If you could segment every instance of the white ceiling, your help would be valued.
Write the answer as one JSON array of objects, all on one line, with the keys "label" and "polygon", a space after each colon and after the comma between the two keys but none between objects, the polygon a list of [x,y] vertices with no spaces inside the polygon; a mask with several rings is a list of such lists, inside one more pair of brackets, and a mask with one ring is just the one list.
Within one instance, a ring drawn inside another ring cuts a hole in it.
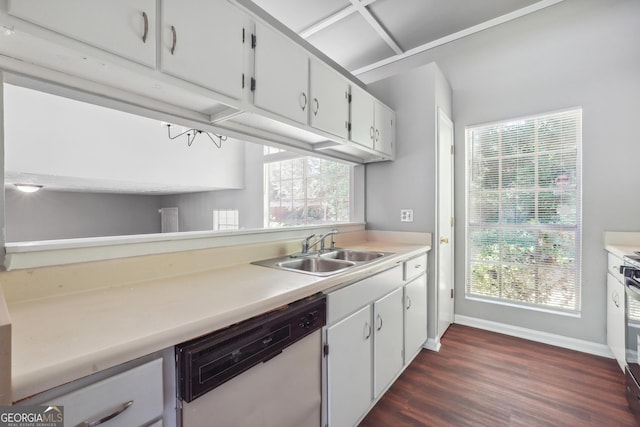
[{"label": "white ceiling", "polygon": [[536,11],[557,3],[563,0],[252,0],[260,7],[349,71],[356,75],[413,54]]}]

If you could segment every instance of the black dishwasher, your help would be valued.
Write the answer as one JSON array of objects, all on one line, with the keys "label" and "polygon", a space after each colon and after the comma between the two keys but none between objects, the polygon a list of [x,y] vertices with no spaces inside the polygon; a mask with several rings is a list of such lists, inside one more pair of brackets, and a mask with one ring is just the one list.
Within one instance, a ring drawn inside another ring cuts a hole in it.
[{"label": "black dishwasher", "polygon": [[326,323],[326,295],[317,294],[204,336],[176,345],[176,352],[178,383],[178,398],[184,402],[191,402],[256,365],[270,360],[278,356],[286,348],[323,327]]}]

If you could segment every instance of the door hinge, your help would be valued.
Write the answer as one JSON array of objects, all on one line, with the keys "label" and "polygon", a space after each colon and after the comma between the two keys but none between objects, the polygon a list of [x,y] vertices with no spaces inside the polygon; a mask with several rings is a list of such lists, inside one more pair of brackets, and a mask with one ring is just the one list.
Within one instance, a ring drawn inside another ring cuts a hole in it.
[{"label": "door hinge", "polygon": [[242,42],[244,45],[245,41],[245,28],[243,28],[242,31]]},{"label": "door hinge", "polygon": [[253,92],[255,92],[256,86],[256,82],[255,78],[252,77],[250,81],[250,90]]},{"label": "door hinge", "polygon": [[450,220],[451,226],[452,227],[453,227],[455,223],[454,218],[455,217],[451,217],[451,222]]},{"label": "door hinge", "polygon": [[346,128],[350,133],[352,126],[351,122],[345,122]]},{"label": "door hinge", "polygon": [[242,73],[242,78],[241,85],[244,90],[245,87],[245,75],[246,74]]},{"label": "door hinge", "polygon": [[252,49],[255,49],[257,44],[257,36],[254,34],[252,34],[251,37],[251,45]]},{"label": "door hinge", "polygon": [[454,288],[450,289],[451,299],[455,298],[454,297],[454,289],[452,289]]},{"label": "door hinge", "polygon": [[329,348],[328,344],[324,344],[323,347],[323,355],[326,356],[329,354]]},{"label": "door hinge", "polygon": [[453,144],[451,147],[451,155],[454,155],[455,154],[455,150]]},{"label": "door hinge", "polygon": [[348,94],[348,103],[352,103],[352,94]]}]

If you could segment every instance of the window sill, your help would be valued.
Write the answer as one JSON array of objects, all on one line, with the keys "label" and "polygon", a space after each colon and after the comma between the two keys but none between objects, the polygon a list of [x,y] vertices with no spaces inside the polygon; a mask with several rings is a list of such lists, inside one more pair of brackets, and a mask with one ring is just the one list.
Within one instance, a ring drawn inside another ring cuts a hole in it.
[{"label": "window sill", "polygon": [[503,301],[489,298],[485,298],[476,296],[471,296],[465,295],[465,300],[484,303],[500,305],[513,308],[540,312],[550,314],[563,316],[577,318],[581,318],[581,312],[574,312],[564,311],[560,309],[547,308],[512,302]]}]

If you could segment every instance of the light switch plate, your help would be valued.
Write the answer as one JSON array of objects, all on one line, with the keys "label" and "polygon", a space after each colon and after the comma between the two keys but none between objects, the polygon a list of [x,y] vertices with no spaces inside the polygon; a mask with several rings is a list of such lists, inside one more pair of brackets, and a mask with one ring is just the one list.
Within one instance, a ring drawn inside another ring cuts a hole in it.
[{"label": "light switch plate", "polygon": [[402,209],[401,212],[401,222],[413,222],[413,210],[411,209]]}]

